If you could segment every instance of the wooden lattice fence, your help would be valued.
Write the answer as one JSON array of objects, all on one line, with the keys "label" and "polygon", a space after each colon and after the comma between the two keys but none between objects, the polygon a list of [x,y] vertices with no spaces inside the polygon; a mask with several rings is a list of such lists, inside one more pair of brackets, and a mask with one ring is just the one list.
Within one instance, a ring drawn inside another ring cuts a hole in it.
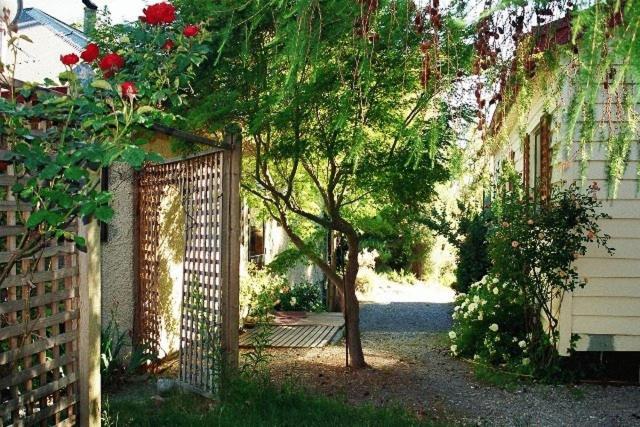
[{"label": "wooden lattice fence", "polygon": [[[80,273],[78,252],[72,243],[52,242],[42,251],[19,261],[8,276],[0,285],[0,425],[73,425],[77,423],[79,400],[79,299]],[[14,167],[8,166],[5,173],[0,176],[0,221],[0,264],[5,265],[15,253],[25,232],[24,224],[29,216],[30,207],[16,200],[10,189],[15,182]]]},{"label": "wooden lattice fence", "polygon": [[139,246],[137,326],[136,336],[139,344],[153,355],[158,354],[160,345],[159,282],[159,250],[161,238],[161,204],[170,188],[177,188],[184,217],[184,254],[180,330],[180,380],[185,386],[207,395],[216,394],[225,356],[227,365],[237,365],[238,331],[238,305],[240,208],[239,187],[241,148],[229,137],[228,148],[182,160],[146,166],[139,175],[138,184]]}]

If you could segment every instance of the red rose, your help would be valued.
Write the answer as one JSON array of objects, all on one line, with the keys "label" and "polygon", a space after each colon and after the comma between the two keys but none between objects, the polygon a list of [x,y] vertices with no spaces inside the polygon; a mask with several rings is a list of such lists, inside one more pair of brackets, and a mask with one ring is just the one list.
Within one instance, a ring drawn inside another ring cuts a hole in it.
[{"label": "red rose", "polygon": [[62,55],[61,54],[60,59],[63,64],[67,66],[71,66],[79,62],[79,57],[74,53],[70,53],[72,54]]},{"label": "red rose", "polygon": [[176,17],[176,10],[174,6],[169,3],[165,2],[161,2],[149,6],[143,10],[144,15],[140,20],[150,25],[162,25],[169,24],[175,21]]},{"label": "red rose", "polygon": [[168,51],[171,50],[175,47],[175,43],[173,40],[169,39],[168,40],[167,39],[161,48]]},{"label": "red rose", "polygon": [[199,32],[199,27],[196,25],[189,25],[185,27],[183,31],[184,36],[188,37],[192,37],[196,36]]},{"label": "red rose", "polygon": [[90,63],[94,61],[98,58],[100,53],[98,45],[94,43],[89,43],[81,54],[81,58],[86,62]]},{"label": "red rose", "polygon": [[121,86],[121,95],[122,97],[126,97],[130,99],[134,98],[137,93],[137,89],[133,82],[123,82]]},{"label": "red rose", "polygon": [[106,76],[111,76],[115,72],[124,67],[124,59],[119,55],[115,53],[111,53],[103,57],[99,64],[100,69],[104,72]]}]

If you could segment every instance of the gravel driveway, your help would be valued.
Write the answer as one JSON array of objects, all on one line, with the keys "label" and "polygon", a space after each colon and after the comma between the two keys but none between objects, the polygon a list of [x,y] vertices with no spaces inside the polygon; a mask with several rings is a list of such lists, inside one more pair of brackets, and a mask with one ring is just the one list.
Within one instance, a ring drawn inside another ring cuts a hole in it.
[{"label": "gravel driveway", "polygon": [[451,315],[453,308],[453,303],[400,302],[394,302],[382,304],[370,302],[361,303],[360,319],[361,331],[366,332],[444,332],[450,330],[452,322]]},{"label": "gravel driveway", "polygon": [[274,381],[292,381],[326,395],[340,397],[351,403],[380,405],[392,403],[401,405],[420,415],[447,424],[513,426],[640,426],[640,387],[605,387],[594,385],[566,386],[522,385],[506,390],[477,380],[472,366],[467,362],[452,358],[447,350],[448,342],[445,332],[449,330],[454,296],[450,289],[435,284],[408,286],[391,285],[386,283],[366,295],[360,295],[362,339],[366,360],[373,369],[351,371],[344,368],[344,344],[315,349],[272,349],[271,373]]}]

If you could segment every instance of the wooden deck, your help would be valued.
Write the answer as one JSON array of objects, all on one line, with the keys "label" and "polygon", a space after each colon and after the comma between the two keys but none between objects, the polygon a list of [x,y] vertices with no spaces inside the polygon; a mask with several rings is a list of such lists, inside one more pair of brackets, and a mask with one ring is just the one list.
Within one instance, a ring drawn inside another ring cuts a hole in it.
[{"label": "wooden deck", "polygon": [[[277,316],[270,325],[266,326],[270,329],[269,346],[274,347],[305,348],[322,347],[337,341],[342,337],[344,326],[343,318],[341,313],[306,313],[304,317],[296,316]],[[246,332],[240,336],[240,347],[252,347],[253,337],[259,331],[255,328]]]}]

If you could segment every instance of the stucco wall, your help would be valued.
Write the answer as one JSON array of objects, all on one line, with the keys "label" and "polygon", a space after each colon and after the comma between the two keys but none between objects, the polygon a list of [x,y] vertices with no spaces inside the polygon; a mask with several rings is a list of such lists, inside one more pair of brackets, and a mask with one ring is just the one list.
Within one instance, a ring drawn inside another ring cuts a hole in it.
[{"label": "stucco wall", "polygon": [[116,164],[110,168],[109,189],[113,196],[111,204],[115,212],[114,218],[108,226],[108,239],[102,246],[102,324],[106,326],[114,314],[121,331],[131,331],[133,327],[135,298],[133,254],[134,248],[134,219],[135,215],[134,196],[134,172],[127,164]]}]

